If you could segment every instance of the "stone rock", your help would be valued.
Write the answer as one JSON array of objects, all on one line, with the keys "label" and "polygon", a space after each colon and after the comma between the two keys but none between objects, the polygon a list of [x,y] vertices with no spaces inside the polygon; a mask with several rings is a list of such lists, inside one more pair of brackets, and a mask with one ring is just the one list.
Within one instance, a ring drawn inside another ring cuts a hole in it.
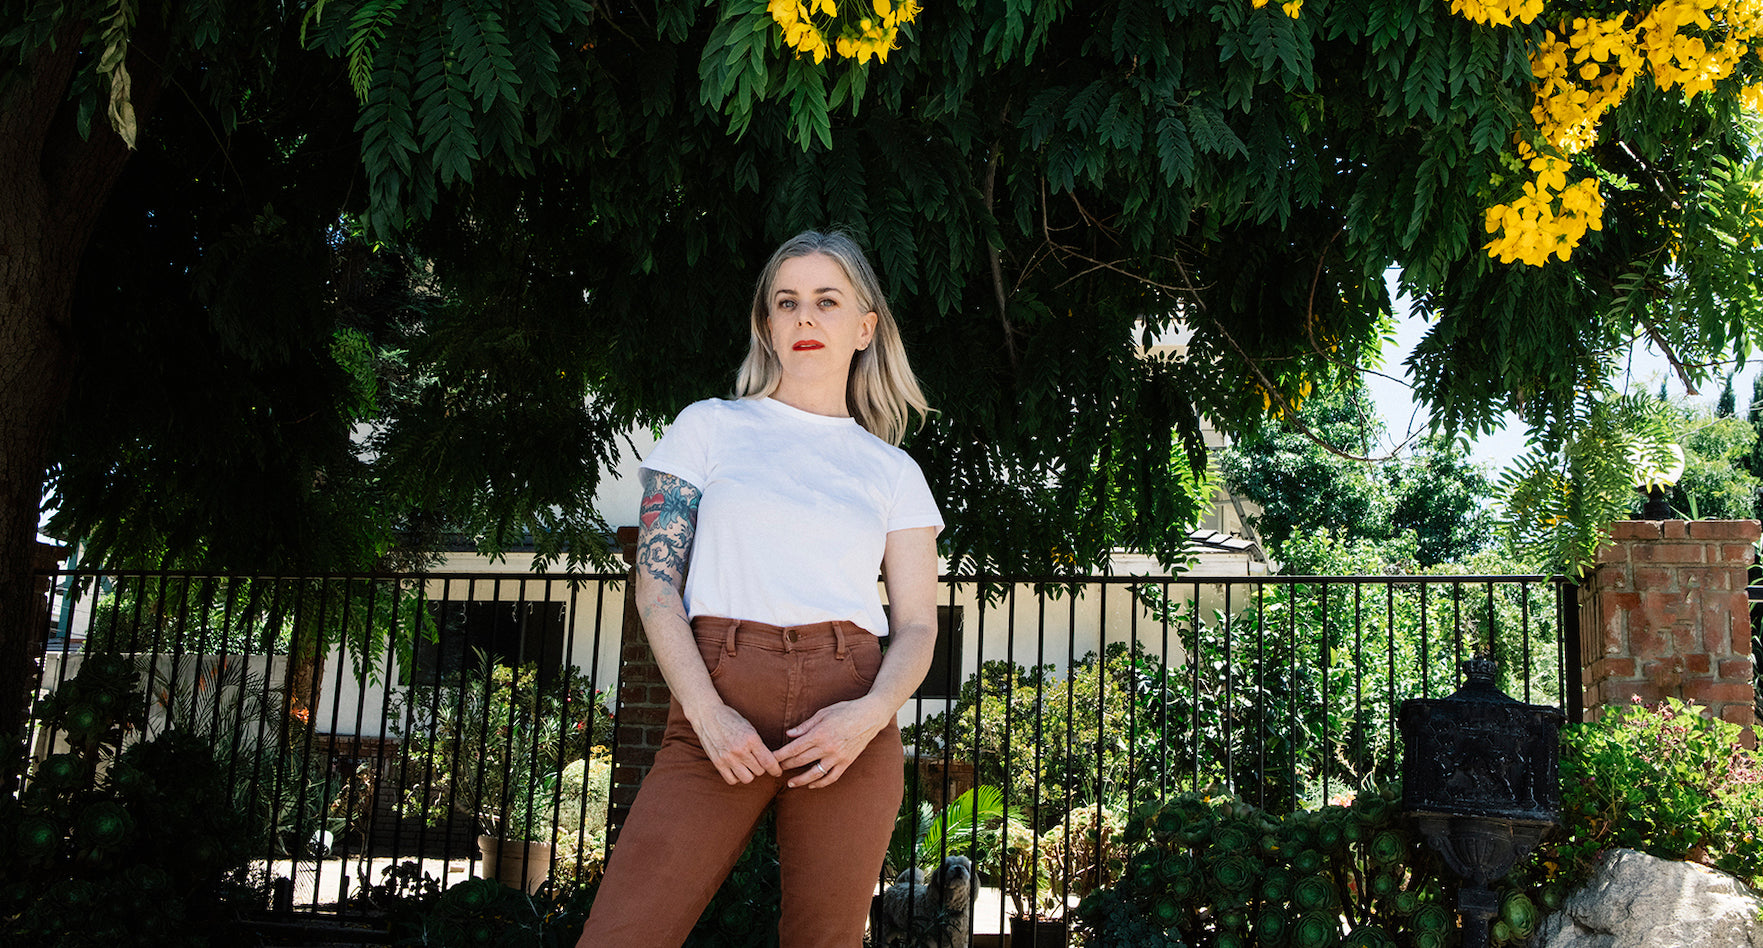
[{"label": "stone rock", "polygon": [[1733,877],[1698,864],[1664,860],[1632,850],[1614,850],[1608,853],[1590,881],[1566,900],[1561,910],[1546,918],[1535,943],[1548,948],[1763,948],[1763,901]]}]

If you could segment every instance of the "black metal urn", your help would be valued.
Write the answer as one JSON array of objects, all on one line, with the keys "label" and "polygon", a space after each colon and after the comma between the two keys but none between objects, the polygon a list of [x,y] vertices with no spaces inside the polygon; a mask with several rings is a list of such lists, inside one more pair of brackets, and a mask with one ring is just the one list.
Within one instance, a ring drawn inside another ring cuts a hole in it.
[{"label": "black metal urn", "polygon": [[1489,885],[1507,874],[1516,862],[1530,852],[1559,817],[1561,802],[1558,772],[1559,730],[1566,717],[1559,708],[1520,703],[1495,686],[1495,662],[1485,657],[1464,662],[1466,682],[1455,694],[1443,699],[1408,699],[1401,706],[1399,723],[1403,736],[1403,804],[1425,837],[1461,879],[1458,902],[1465,948],[1487,945],[1489,922],[1499,908]]}]

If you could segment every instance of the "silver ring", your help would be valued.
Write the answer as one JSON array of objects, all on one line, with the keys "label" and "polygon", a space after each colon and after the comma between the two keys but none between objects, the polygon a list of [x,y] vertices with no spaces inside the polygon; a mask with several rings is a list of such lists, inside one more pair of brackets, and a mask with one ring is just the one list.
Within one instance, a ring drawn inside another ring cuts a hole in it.
[{"label": "silver ring", "polygon": [[824,775],[828,773],[824,767],[821,763],[817,761],[814,767],[818,770]]}]

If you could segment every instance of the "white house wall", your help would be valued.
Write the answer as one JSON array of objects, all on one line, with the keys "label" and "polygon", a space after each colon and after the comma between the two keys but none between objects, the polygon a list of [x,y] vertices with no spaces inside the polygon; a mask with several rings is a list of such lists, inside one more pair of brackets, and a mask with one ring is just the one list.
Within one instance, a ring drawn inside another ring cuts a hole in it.
[{"label": "white house wall", "polygon": [[[473,554],[451,554],[433,573],[471,572],[473,579],[430,579],[424,590],[429,602],[502,601],[555,602],[564,603],[564,660],[592,678],[596,689],[609,696],[616,694],[624,605],[623,581],[587,581],[572,589],[566,578],[531,572],[531,555],[511,554],[498,564]],[[340,645],[326,655],[324,691],[317,713],[320,731],[341,735],[372,737],[397,736],[398,724],[385,718],[387,703],[382,681],[399,682],[400,670],[395,657],[381,659],[388,665],[384,675],[360,674]]]}]

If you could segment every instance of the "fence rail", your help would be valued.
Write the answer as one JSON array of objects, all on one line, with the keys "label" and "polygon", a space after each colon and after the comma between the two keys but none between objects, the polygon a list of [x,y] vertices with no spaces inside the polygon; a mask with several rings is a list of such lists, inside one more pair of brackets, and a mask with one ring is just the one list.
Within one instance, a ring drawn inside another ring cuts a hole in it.
[{"label": "fence rail", "polygon": [[[136,665],[145,719],[132,741],[175,727],[207,737],[255,831],[256,858],[274,874],[295,880],[295,905],[313,911],[337,906],[394,862],[412,860],[444,882],[483,873],[477,836],[528,838],[553,847],[519,862],[515,877],[585,880],[597,872],[608,838],[610,771],[627,752],[613,741],[625,605],[623,574],[453,573],[304,577],[72,571],[50,574],[59,596],[39,695],[56,690],[94,653],[129,655]],[[988,823],[972,844],[983,871],[1013,845],[1054,867],[1029,879],[1019,897],[1071,899],[1099,880],[1104,832],[1107,820],[1169,794],[1212,787],[1273,811],[1319,805],[1395,774],[1400,701],[1448,694],[1460,684],[1458,662],[1476,652],[1495,655],[1506,691],[1526,702],[1573,706],[1578,690],[1572,589],[1544,576],[1241,577],[955,577],[941,580],[937,661],[899,717],[912,753],[906,814],[939,807],[975,785],[994,786],[1017,827]],[[891,868],[938,859],[950,842],[921,853],[917,820],[907,819]],[[32,759],[56,752],[60,735],[36,721]]]}]

